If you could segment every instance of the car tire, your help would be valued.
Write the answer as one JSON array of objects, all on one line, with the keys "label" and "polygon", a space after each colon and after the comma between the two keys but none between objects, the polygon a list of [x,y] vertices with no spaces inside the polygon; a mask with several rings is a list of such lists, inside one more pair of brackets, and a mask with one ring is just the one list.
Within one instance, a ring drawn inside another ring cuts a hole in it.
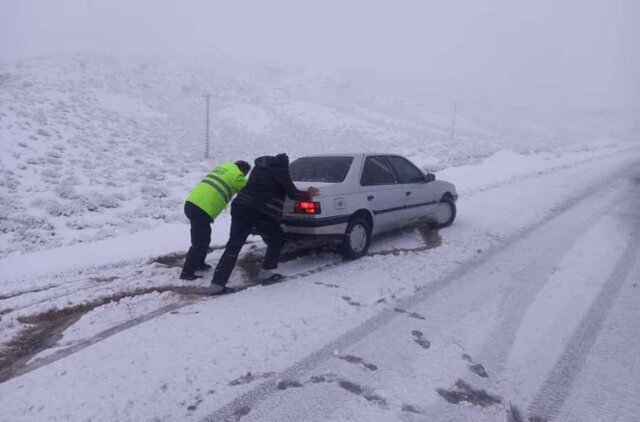
[{"label": "car tire", "polygon": [[435,222],[430,223],[430,227],[434,229],[438,229],[447,227],[451,225],[455,220],[457,211],[455,203],[453,199],[449,196],[444,196],[440,201],[437,206],[435,213]]},{"label": "car tire", "polygon": [[365,218],[359,217],[353,217],[350,221],[345,232],[344,238],[341,244],[341,253],[345,259],[354,260],[366,255],[371,241],[371,230],[370,223]]}]

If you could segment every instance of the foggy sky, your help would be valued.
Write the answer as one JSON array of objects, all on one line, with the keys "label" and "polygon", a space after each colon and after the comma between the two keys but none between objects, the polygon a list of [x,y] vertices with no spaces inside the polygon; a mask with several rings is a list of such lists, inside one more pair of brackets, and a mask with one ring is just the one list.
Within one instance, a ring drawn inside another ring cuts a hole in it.
[{"label": "foggy sky", "polygon": [[0,62],[10,62],[34,56],[71,52],[89,52],[162,55],[220,53],[231,56],[255,59],[263,58],[340,68],[373,69],[382,72],[416,74],[432,85],[460,94],[470,93],[498,100],[506,97],[525,102],[545,102],[569,106],[589,104],[637,110],[640,106],[640,2],[635,0],[468,0],[414,1],[334,0],[314,1],[296,0],[216,1],[194,0],[0,0]]}]

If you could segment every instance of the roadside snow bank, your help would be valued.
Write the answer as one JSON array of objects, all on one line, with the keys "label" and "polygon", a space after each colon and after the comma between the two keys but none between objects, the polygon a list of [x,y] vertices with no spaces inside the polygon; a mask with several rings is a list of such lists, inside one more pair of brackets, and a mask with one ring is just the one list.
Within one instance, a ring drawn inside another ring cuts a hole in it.
[{"label": "roadside snow bank", "polygon": [[[189,224],[170,223],[162,225],[155,229],[135,233],[130,235],[107,239],[91,243],[68,246],[22,255],[13,255],[0,261],[0,266],[3,270],[3,281],[66,272],[73,269],[95,267],[126,261],[130,262],[180,251],[186,251],[190,245]],[[212,245],[220,246],[226,244],[230,223],[229,214],[225,214],[216,220],[212,227]],[[0,292],[3,283],[0,281]]]}]

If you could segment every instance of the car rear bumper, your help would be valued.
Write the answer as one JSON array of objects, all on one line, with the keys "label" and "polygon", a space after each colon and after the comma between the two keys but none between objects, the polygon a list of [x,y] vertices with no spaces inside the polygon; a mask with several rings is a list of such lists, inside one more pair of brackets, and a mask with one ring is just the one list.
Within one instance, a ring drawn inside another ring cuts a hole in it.
[{"label": "car rear bumper", "polygon": [[330,234],[326,235],[310,234],[294,233],[286,232],[285,235],[285,240],[289,242],[293,242],[297,244],[302,245],[302,247],[315,247],[329,245],[333,245],[341,243],[344,239],[344,234]]},{"label": "car rear bumper", "polygon": [[303,217],[291,217],[285,216],[282,221],[283,230],[286,232],[284,233],[311,235],[342,235],[345,233],[350,216],[349,215],[339,216],[319,218]]}]

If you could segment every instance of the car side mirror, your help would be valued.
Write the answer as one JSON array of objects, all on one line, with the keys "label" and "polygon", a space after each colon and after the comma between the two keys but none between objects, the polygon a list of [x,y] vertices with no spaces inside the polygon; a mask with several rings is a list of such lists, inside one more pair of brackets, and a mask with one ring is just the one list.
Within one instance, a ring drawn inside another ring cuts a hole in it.
[{"label": "car side mirror", "polygon": [[427,182],[431,182],[436,180],[435,174],[431,173],[427,173],[425,176],[426,183]]}]

